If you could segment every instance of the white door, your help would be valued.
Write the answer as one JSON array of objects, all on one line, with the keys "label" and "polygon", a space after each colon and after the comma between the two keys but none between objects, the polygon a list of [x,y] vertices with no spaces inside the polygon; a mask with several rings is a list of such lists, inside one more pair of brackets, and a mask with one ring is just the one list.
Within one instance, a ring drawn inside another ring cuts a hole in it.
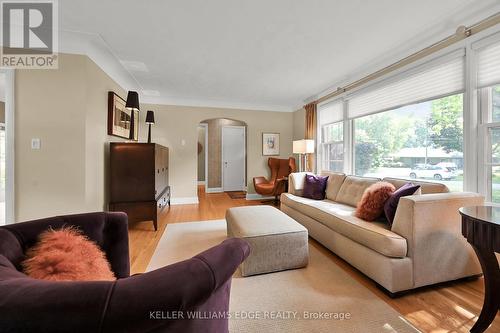
[{"label": "white door", "polygon": [[222,169],[223,191],[241,191],[245,189],[245,127],[241,126],[228,126],[222,128]]}]

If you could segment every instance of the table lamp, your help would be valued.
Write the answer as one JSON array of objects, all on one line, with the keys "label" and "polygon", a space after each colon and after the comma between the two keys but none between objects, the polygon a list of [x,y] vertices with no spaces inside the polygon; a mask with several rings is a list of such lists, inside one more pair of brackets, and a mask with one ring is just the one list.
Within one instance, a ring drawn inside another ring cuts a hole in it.
[{"label": "table lamp", "polygon": [[151,125],[155,123],[154,114],[154,112],[152,111],[147,111],[145,123],[148,124],[148,143],[151,143]]},{"label": "table lamp", "polygon": [[125,107],[130,110],[131,110],[130,125],[130,130],[129,139],[131,140],[135,140],[135,111],[139,111],[139,96],[137,92],[135,91],[129,91],[128,93]]},{"label": "table lamp", "polygon": [[314,140],[308,139],[303,139],[301,140],[297,140],[293,141],[293,153],[299,155],[299,171],[301,172],[306,171],[307,163],[307,154],[314,153]]}]

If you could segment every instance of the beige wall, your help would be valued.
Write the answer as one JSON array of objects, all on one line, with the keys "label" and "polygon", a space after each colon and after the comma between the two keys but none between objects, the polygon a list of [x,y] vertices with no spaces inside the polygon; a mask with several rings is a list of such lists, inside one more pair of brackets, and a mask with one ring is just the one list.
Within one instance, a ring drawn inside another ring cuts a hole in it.
[{"label": "beige wall", "polygon": [[[15,215],[17,221],[59,214],[89,211],[97,211],[105,209],[107,200],[106,165],[107,142],[121,140],[107,135],[107,92],[112,89],[123,96],[125,92],[86,56],[60,54],[59,60],[59,70],[16,70],[15,91],[15,205]],[[41,138],[41,150],[31,150],[31,138]]]},{"label": "beige wall", "polygon": [[246,126],[246,123],[236,120],[221,118],[209,119],[202,122],[208,125],[208,165],[207,163],[208,171],[208,175],[207,179],[208,183],[208,188],[222,188],[222,169],[221,165],[222,157],[222,130],[223,126]]},{"label": "beige wall", "polygon": [[[191,107],[156,105],[141,105],[142,110],[154,110],[156,121],[152,136],[153,141],[170,147],[170,180],[173,197],[196,197],[197,161],[196,147],[197,137],[197,127],[200,122],[206,119],[219,118],[237,119],[246,123],[248,130],[247,134],[248,146],[247,156],[248,160],[247,183],[249,193],[255,193],[252,182],[253,176],[269,176],[267,161],[268,157],[262,155],[262,132],[280,132],[280,155],[282,159],[291,156],[293,131],[293,113],[211,108],[205,107]],[[140,137],[144,131],[145,125],[141,123]]]},{"label": "beige wall", "polygon": [[[15,219],[19,221],[59,214],[104,210],[107,206],[108,142],[122,139],[107,135],[107,92],[112,89],[124,98],[127,93],[86,56],[60,54],[58,70],[16,70],[15,95],[15,148],[16,152],[15,161]],[[242,120],[248,125],[247,139],[248,143],[248,193],[255,193],[251,182],[254,176],[268,176],[267,157],[262,156],[262,132],[280,132],[281,157],[285,158],[291,155],[295,115],[290,113],[211,108],[150,105],[141,105],[139,136],[141,142],[146,142],[147,130],[144,120],[146,110],[155,110],[156,123],[152,129],[152,141],[170,147],[170,180],[173,198],[195,198],[197,194],[197,126],[203,119],[226,118]],[[31,150],[31,138],[41,138],[41,150]]]}]

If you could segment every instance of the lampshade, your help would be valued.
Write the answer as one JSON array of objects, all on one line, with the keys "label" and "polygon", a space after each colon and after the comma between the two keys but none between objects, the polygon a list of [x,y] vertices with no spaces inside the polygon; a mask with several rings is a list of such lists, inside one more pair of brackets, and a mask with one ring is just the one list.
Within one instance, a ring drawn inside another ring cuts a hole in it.
[{"label": "lampshade", "polygon": [[131,110],[139,110],[139,96],[137,92],[135,91],[129,91],[127,97],[126,104],[126,108],[130,109]]},{"label": "lampshade", "polygon": [[293,141],[293,153],[297,154],[301,154],[314,153],[314,140],[306,139],[302,139],[304,140],[299,140]]},{"label": "lampshade", "polygon": [[145,122],[148,124],[154,124],[155,122],[154,116],[154,112],[152,111],[147,111],[146,118]]}]

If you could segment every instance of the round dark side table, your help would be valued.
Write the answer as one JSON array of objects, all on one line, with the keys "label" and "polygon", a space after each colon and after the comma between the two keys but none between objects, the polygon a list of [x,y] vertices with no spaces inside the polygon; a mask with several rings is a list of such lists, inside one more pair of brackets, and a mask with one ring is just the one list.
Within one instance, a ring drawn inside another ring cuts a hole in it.
[{"label": "round dark side table", "polygon": [[459,211],[462,217],[462,234],[474,249],[479,260],[484,274],[485,292],[485,296],[482,310],[477,321],[470,332],[475,333],[484,332],[490,325],[494,319],[500,307],[500,273],[499,264],[494,252],[500,252],[500,207],[490,206],[471,206],[459,208]]}]

